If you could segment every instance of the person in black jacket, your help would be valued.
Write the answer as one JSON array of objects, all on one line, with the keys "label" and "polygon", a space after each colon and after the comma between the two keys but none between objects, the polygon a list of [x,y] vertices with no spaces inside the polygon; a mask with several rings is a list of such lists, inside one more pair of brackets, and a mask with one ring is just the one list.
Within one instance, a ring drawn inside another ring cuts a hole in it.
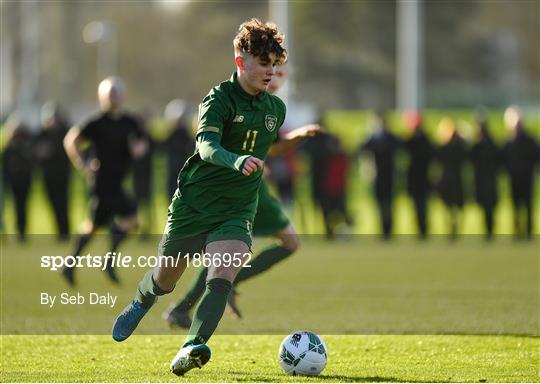
[{"label": "person in black jacket", "polygon": [[419,114],[415,114],[409,123],[413,131],[412,135],[405,141],[405,147],[409,155],[409,166],[407,172],[407,190],[414,203],[420,238],[426,238],[427,234],[428,198],[431,186],[428,175],[430,164],[434,155],[434,149],[423,128],[421,118]]},{"label": "person in black jacket", "polygon": [[53,208],[59,236],[61,240],[67,239],[69,232],[68,201],[68,196],[71,166],[63,145],[63,140],[69,128],[68,123],[57,106],[52,102],[45,103],[41,110],[41,127],[35,141],[35,156],[42,171],[47,196]]},{"label": "person in black jacket", "polygon": [[450,213],[450,229],[451,237],[455,240],[458,230],[458,226],[459,214],[464,204],[464,198],[462,172],[467,155],[465,141],[459,134],[456,129],[454,121],[449,118],[443,118],[439,125],[439,130],[443,138],[444,145],[439,149],[437,156],[442,168],[441,175],[437,185],[438,191],[443,201],[448,208]]},{"label": "person in black jacket", "polygon": [[33,138],[29,127],[20,120],[18,116],[12,115],[6,124],[6,131],[9,132],[2,158],[3,162],[3,176],[7,187],[11,192],[15,203],[17,230],[20,242],[26,241],[27,217],[27,203],[31,186],[33,167]]},{"label": "person in black jacket", "polygon": [[538,146],[534,139],[525,131],[520,113],[517,108],[512,106],[505,111],[504,118],[505,124],[510,133],[511,137],[504,146],[504,155],[506,168],[510,177],[514,213],[515,235],[518,237],[532,236],[532,221],[533,209],[532,205],[534,174],[535,166],[539,158]]},{"label": "person in black jacket", "polygon": [[479,120],[480,135],[478,140],[471,149],[470,154],[470,159],[474,168],[475,196],[477,202],[481,207],[484,213],[485,228],[487,240],[492,239],[494,224],[494,212],[498,197],[497,189],[498,171],[500,167],[501,157],[500,150],[495,143],[489,131],[486,119]]},{"label": "person in black jacket", "polygon": [[400,145],[400,141],[395,135],[390,132],[386,121],[381,117],[377,115],[376,122],[376,132],[368,138],[366,142],[361,145],[360,151],[371,152],[374,158],[376,173],[374,185],[374,193],[377,201],[380,214],[383,238],[389,239],[392,233],[393,215],[392,211],[395,165],[395,154]]}]

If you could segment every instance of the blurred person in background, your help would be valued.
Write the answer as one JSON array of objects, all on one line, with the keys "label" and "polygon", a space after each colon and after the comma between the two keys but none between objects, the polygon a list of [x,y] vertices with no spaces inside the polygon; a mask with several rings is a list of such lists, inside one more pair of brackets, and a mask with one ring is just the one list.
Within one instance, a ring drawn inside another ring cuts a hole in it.
[{"label": "blurred person in background", "polygon": [[459,216],[464,204],[464,198],[462,172],[467,156],[467,151],[465,142],[458,132],[455,123],[451,118],[445,117],[440,122],[438,126],[438,132],[441,138],[442,145],[437,152],[437,158],[441,166],[441,174],[437,184],[437,188],[438,192],[449,211],[450,217],[450,232],[452,240],[457,237],[458,229]]},{"label": "blurred person in background", "polygon": [[533,211],[532,202],[534,183],[534,170],[539,158],[539,151],[538,146],[534,139],[526,131],[522,119],[521,113],[518,108],[514,106],[509,106],[504,113],[504,123],[510,134],[510,138],[506,143],[503,150],[505,165],[509,174],[511,186],[512,198],[514,209],[514,227],[516,237],[526,237],[531,238],[532,234],[533,218],[532,220]]},{"label": "blurred person in background", "polygon": [[494,223],[494,212],[498,199],[497,186],[498,174],[501,164],[501,151],[495,143],[489,131],[487,120],[486,116],[481,115],[477,117],[477,122],[479,129],[479,136],[478,140],[472,147],[470,151],[470,159],[474,169],[475,197],[477,202],[483,210],[486,235],[487,240],[491,239],[493,235]]},{"label": "blurred person in background", "polygon": [[353,221],[347,210],[347,185],[349,165],[349,158],[342,149],[341,142],[338,137],[332,135],[328,135],[328,146],[330,150],[326,165],[323,171],[323,186],[321,203],[327,239],[333,239],[335,234],[338,224],[344,223],[349,227],[353,225]]},{"label": "blurred person in background", "polygon": [[172,129],[169,135],[161,144],[166,154],[167,160],[167,187],[169,200],[172,198],[177,187],[177,178],[181,168],[185,162],[194,152],[195,146],[195,142],[191,134],[188,120],[189,116],[187,112],[187,104],[184,100],[178,99],[174,99],[167,104],[164,112],[164,116],[168,124],[172,125]]},{"label": "blurred person in background", "polygon": [[294,180],[296,172],[295,161],[295,151],[290,151],[278,156],[270,157],[267,163],[267,167],[270,171],[270,175],[269,178],[273,181],[276,186],[279,197],[283,204],[289,208],[292,203],[294,194]]},{"label": "blurred person in background", "polygon": [[[136,203],[124,190],[122,184],[125,177],[132,166],[132,160],[144,156],[148,146],[139,118],[123,110],[123,104],[125,92],[124,84],[118,77],[108,77],[100,83],[98,89],[99,113],[91,117],[80,126],[75,126],[69,131],[64,140],[66,152],[76,169],[88,178],[90,189],[90,218],[84,221],[72,255],[79,255],[99,227],[109,226],[111,235],[111,252],[115,252],[129,230],[137,227],[137,216]],[[86,140],[93,146],[95,157],[85,162],[80,148]],[[71,286],[75,284],[74,269],[65,267],[63,275]],[[108,262],[105,271],[113,283],[119,281],[112,264]]]},{"label": "blurred person in background", "polygon": [[153,193],[152,187],[153,169],[152,163],[154,151],[156,146],[155,142],[152,138],[147,125],[148,118],[140,118],[140,126],[148,146],[146,152],[140,157],[133,160],[133,179],[134,195],[138,210],[141,220],[139,220],[140,226],[140,237],[143,241],[148,239],[153,225],[153,211],[151,208],[151,204]]},{"label": "blurred person in background", "polygon": [[399,139],[392,133],[390,132],[388,124],[384,116],[381,114],[374,116],[375,132],[361,146],[359,152],[367,152],[372,154],[375,164],[374,194],[376,199],[379,211],[382,235],[384,239],[390,239],[392,234],[393,216],[392,208],[394,191],[395,157],[397,151],[401,144]]},{"label": "blurred person in background", "polygon": [[71,170],[71,166],[63,145],[64,138],[69,128],[69,124],[59,108],[54,102],[46,102],[41,109],[41,123],[40,130],[35,140],[35,156],[42,171],[44,183],[48,199],[53,209],[60,240],[68,240],[69,230],[69,216],[68,212],[69,198],[69,187]]},{"label": "blurred person in background", "polygon": [[434,149],[423,128],[422,119],[419,113],[405,115],[406,124],[412,130],[412,134],[405,142],[405,147],[408,153],[410,159],[407,174],[407,190],[414,203],[419,234],[421,239],[425,239],[427,236],[428,221],[427,223],[428,211],[428,199],[431,187],[429,177],[429,168],[434,155]]},{"label": "blurred person in background", "polygon": [[6,187],[12,194],[14,200],[16,213],[16,224],[19,241],[23,242],[26,240],[27,220],[27,204],[32,181],[33,165],[33,137],[30,129],[15,112],[8,119],[5,129],[6,133],[5,146],[2,157],[3,165],[3,177],[5,181]]},{"label": "blurred person in background", "polygon": [[[324,130],[322,133],[307,140],[302,149],[308,156],[310,166],[311,196],[315,207],[320,209],[323,215],[325,232],[327,239],[333,239],[336,226],[344,221],[347,225],[352,225],[352,220],[349,215],[346,208],[346,176],[348,168],[348,159],[343,152],[341,146],[339,139],[334,135]],[[320,126],[324,129],[322,115],[318,120]]]}]

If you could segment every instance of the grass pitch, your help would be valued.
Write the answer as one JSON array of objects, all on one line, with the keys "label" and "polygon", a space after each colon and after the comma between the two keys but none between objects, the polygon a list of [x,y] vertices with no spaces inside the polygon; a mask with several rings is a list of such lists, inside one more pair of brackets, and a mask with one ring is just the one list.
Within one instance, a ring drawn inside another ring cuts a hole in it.
[{"label": "grass pitch", "polygon": [[201,370],[192,370],[184,378],[179,378],[168,372],[168,364],[178,349],[178,337],[162,336],[135,336],[120,345],[107,336],[2,336],[2,382],[243,382],[539,382],[540,343],[538,338],[528,337],[502,336],[324,336],[329,352],[328,364],[321,376],[313,378],[291,377],[282,373],[277,361],[277,352],[282,336],[255,336],[217,336],[210,341],[213,354],[211,361]]},{"label": "grass pitch", "polygon": [[[169,329],[160,318],[167,305],[185,291],[193,270],[182,278],[174,295],[161,299],[142,322],[133,337],[122,343],[115,343],[110,336],[112,321],[133,296],[136,284],[144,272],[141,268],[119,269],[122,286],[111,286],[100,270],[78,270],[79,287],[70,290],[57,273],[39,267],[39,254],[67,254],[71,245],[55,243],[51,237],[32,237],[26,245],[19,245],[11,238],[3,238],[0,287],[2,335],[1,339],[0,382],[379,382],[540,382],[539,256],[538,237],[529,242],[516,242],[505,236],[487,245],[481,237],[468,237],[452,242],[445,238],[437,238],[421,243],[412,238],[398,238],[389,243],[366,237],[354,237],[329,243],[318,237],[303,237],[299,253],[263,275],[239,286],[239,301],[245,317],[240,321],[224,316],[217,333],[209,342],[213,355],[208,365],[179,378],[168,372],[168,366],[184,338],[182,331]],[[289,377],[282,373],[277,361],[278,346],[287,334],[298,329],[309,329],[321,335],[329,349],[329,361],[322,375],[316,378]],[[119,296],[115,307],[60,305],[50,308],[39,303],[39,292],[82,294],[92,290]],[[156,242],[143,243],[131,238],[122,248],[122,252],[133,255],[154,254]],[[88,248],[94,254],[105,254],[106,242],[98,237]]]}]

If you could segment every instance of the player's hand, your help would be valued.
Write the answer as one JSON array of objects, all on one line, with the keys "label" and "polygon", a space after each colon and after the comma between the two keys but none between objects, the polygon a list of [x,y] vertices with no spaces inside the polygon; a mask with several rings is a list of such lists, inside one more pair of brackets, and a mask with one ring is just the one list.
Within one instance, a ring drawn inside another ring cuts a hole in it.
[{"label": "player's hand", "polygon": [[245,176],[249,176],[251,174],[263,169],[264,162],[256,157],[250,156],[243,162],[242,172]]},{"label": "player's hand", "polygon": [[139,159],[141,158],[148,152],[149,146],[147,141],[143,139],[138,139],[140,140],[136,140],[130,141],[130,150],[131,154],[134,159]]},{"label": "player's hand", "polygon": [[88,163],[86,163],[83,169],[83,174],[89,179],[93,178],[98,171],[100,167],[100,162],[98,159],[94,158],[95,159],[91,159]]}]

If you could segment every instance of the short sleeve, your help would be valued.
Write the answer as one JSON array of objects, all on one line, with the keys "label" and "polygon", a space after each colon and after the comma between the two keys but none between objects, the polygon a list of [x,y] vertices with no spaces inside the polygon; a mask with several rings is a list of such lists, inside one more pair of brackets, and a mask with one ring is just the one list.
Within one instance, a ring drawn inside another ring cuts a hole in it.
[{"label": "short sleeve", "polygon": [[222,134],[228,114],[228,110],[223,95],[219,92],[213,91],[205,97],[199,107],[199,113],[197,135],[203,132],[210,132]]},{"label": "short sleeve", "polygon": [[89,121],[87,121],[82,124],[80,130],[81,136],[88,140],[92,140],[96,137],[97,126],[93,120]]}]

